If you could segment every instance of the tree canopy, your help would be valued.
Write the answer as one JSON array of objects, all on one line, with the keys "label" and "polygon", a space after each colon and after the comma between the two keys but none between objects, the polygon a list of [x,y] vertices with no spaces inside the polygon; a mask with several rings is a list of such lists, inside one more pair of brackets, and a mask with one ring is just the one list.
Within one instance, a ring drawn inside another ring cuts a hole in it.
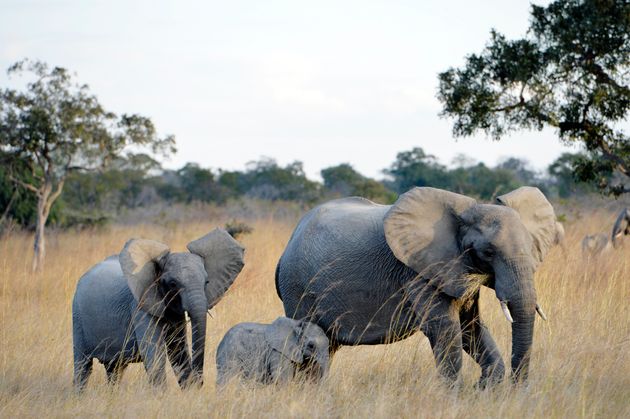
[{"label": "tree canopy", "polygon": [[[627,130],[630,107],[630,3],[625,0],[556,0],[545,7],[532,5],[529,31],[523,39],[509,40],[503,35],[492,29],[490,41],[481,53],[468,55],[462,67],[449,69],[439,75],[439,98],[443,105],[442,116],[454,119],[453,132],[455,136],[468,136],[480,131],[498,140],[513,130],[555,128],[562,142],[582,144],[585,152],[570,163],[576,180],[594,183],[607,193],[618,194],[630,191],[626,184],[630,175],[630,143]],[[621,173],[626,180],[614,182],[613,171]]]}]

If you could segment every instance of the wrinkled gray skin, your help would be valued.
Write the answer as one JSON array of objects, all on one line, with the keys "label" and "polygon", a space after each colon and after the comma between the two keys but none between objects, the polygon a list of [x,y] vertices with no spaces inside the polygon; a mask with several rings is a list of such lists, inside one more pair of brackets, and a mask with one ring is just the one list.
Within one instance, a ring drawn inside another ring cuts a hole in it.
[{"label": "wrinkled gray skin", "polygon": [[[143,362],[151,383],[161,386],[165,379],[165,351],[182,388],[192,383],[202,385],[207,311],[217,303],[242,268],[243,248],[223,230],[217,229],[188,246],[197,253],[170,253],[164,244],[147,240],[130,240],[120,254],[112,256],[97,264],[82,276],[77,285],[72,307],[73,317],[74,379],[75,388],[79,391],[83,389],[91,373],[94,358],[104,364],[109,383],[116,383],[129,363]],[[189,316],[192,329],[192,360],[186,340],[186,312]],[[140,304],[133,292],[142,296]]]},{"label": "wrinkled gray skin", "polygon": [[[482,367],[480,386],[503,380],[505,367],[497,346],[479,315],[479,284],[470,279],[470,274],[484,274],[482,284],[495,290],[498,300],[506,302],[512,317],[512,370],[514,380],[527,378],[537,300],[534,284],[534,272],[546,252],[559,236],[553,210],[542,194],[536,188],[522,188],[498,198],[499,205],[478,204],[470,198],[431,188],[415,188],[403,195],[393,206],[378,205],[362,198],[348,198],[331,201],[311,210],[299,222],[277,266],[276,287],[287,316],[316,322],[328,335],[331,342],[331,356],[340,345],[379,344],[400,340],[420,330],[429,338],[439,370],[449,381],[456,381],[462,364],[462,348]],[[397,218],[403,222],[398,229],[388,227],[388,220]],[[421,203],[405,204],[407,194]],[[409,226],[403,223],[406,218],[411,219]],[[519,208],[520,213],[506,205]],[[405,237],[390,237],[394,233]]]},{"label": "wrinkled gray skin", "polygon": [[298,371],[304,372],[306,377],[317,381],[327,374],[329,362],[329,341],[323,330],[317,324],[281,317],[270,324],[248,323],[237,324],[228,331],[218,346],[216,355],[217,373],[217,385],[223,385],[236,376],[246,380],[253,380],[264,384],[273,383],[286,383],[293,379]]}]

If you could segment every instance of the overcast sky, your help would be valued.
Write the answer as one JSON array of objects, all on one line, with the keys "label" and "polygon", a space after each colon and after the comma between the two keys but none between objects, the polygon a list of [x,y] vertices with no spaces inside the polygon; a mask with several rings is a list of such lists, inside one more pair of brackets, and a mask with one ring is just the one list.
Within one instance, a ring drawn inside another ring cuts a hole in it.
[{"label": "overcast sky", "polygon": [[[460,66],[465,55],[482,50],[492,27],[512,38],[524,35],[528,25],[530,2],[497,0],[487,1],[214,1],[192,2],[183,1],[83,0],[54,1],[0,0],[0,68],[5,69],[12,63],[27,56],[76,71],[80,82],[88,83],[106,108],[121,113],[139,113],[152,118],[161,134],[176,134],[179,152],[163,165],[172,169],[191,161],[212,168],[243,169],[247,162],[268,155],[283,165],[295,160],[303,161],[308,176],[317,179],[320,169],[347,161],[365,175],[376,177],[395,160],[396,153],[419,146],[448,165],[459,152],[491,165],[510,155],[528,159],[534,168],[542,169],[568,148],[559,144],[552,131],[518,133],[497,143],[480,136],[453,140],[450,121],[439,118],[440,105],[436,98],[437,74],[451,66]],[[8,80],[4,71],[0,75],[0,84],[5,85]]]}]

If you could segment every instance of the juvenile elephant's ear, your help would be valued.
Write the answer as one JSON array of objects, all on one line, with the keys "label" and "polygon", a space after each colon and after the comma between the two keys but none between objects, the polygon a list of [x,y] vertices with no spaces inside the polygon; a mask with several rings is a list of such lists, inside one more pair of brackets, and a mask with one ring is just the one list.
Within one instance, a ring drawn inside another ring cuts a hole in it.
[{"label": "juvenile elephant's ear", "polygon": [[620,212],[617,218],[612,231],[612,235],[611,240],[614,247],[618,246],[620,237],[623,235],[627,235],[630,234],[630,211],[626,208]]},{"label": "juvenile elephant's ear", "polygon": [[384,221],[384,230],[387,243],[398,260],[433,282],[441,291],[459,299],[466,291],[466,285],[463,276],[463,267],[458,259],[461,254],[457,239],[457,235],[461,213],[477,204],[474,199],[455,193],[428,187],[416,187],[401,195],[386,215]]},{"label": "juvenile elephant's ear", "polygon": [[231,285],[244,266],[243,258],[244,252],[244,248],[228,233],[223,229],[217,228],[206,235],[188,244],[187,247],[190,252],[202,257],[209,282],[206,286],[205,290],[209,308],[213,307],[222,297],[226,291]]},{"label": "juvenile elephant's ear", "polygon": [[497,203],[503,205],[510,207],[517,211],[525,227],[533,238],[533,255],[536,259],[538,263],[541,263],[548,251],[556,242],[558,235],[557,225],[555,213],[552,206],[541,191],[535,187],[524,186],[506,194],[496,198]]},{"label": "juvenile elephant's ear", "polygon": [[265,339],[271,348],[279,352],[292,361],[299,364],[303,362],[303,354],[300,348],[300,322],[286,317],[279,317],[270,325],[265,330]]},{"label": "juvenile elephant's ear", "polygon": [[131,292],[141,308],[155,316],[161,317],[165,307],[162,296],[159,291],[157,282],[159,269],[159,262],[165,255],[169,253],[169,248],[164,244],[156,241],[143,239],[132,239],[125,244],[119,256],[119,261]]}]

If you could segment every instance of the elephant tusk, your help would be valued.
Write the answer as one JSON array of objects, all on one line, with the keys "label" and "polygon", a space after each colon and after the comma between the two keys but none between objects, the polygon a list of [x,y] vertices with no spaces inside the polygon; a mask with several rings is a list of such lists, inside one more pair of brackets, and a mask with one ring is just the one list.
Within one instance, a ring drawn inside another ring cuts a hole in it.
[{"label": "elephant tusk", "polygon": [[513,319],[512,317],[505,301],[501,301],[501,306],[503,313],[508,321],[511,323],[513,323]]},{"label": "elephant tusk", "polygon": [[546,321],[547,320],[547,316],[546,315],[542,309],[537,303],[536,306],[536,310],[538,314],[539,314],[542,319]]}]

